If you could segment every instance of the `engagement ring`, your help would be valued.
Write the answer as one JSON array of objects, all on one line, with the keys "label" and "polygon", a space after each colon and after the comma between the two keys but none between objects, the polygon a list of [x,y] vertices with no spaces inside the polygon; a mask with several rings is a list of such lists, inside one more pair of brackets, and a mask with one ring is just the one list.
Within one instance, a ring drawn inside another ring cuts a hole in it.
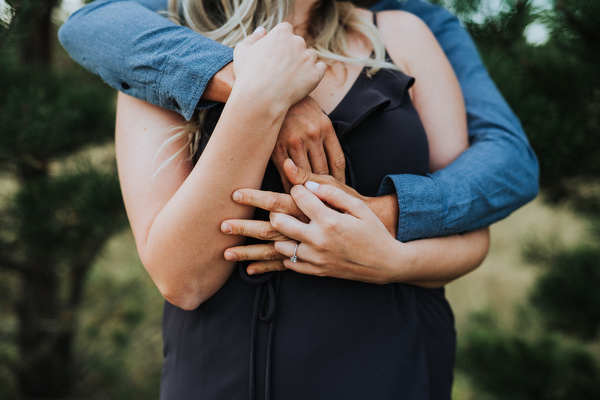
[{"label": "engagement ring", "polygon": [[298,259],[296,255],[297,250],[300,243],[297,243],[295,247],[293,255],[290,259],[291,262],[293,263],[297,263]]}]

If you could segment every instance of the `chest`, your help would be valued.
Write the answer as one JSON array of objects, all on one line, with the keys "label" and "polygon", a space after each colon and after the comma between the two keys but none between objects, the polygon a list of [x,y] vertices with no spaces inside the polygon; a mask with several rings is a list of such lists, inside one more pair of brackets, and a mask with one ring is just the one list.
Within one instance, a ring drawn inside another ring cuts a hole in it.
[{"label": "chest", "polygon": [[325,113],[329,115],[341,102],[350,90],[354,84],[363,69],[362,66],[346,64],[336,63],[327,68],[326,74],[315,90],[310,95],[315,99]]}]

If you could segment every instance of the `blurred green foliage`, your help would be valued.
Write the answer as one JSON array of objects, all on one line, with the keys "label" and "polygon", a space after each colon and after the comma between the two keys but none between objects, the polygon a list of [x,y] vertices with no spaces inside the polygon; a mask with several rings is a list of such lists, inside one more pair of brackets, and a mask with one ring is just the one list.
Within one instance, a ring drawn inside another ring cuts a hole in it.
[{"label": "blurred green foliage", "polygon": [[7,27],[0,28],[0,142],[0,184],[2,188],[0,202],[0,285],[11,288],[1,300],[0,369],[0,398],[62,398],[70,393],[77,377],[76,358],[73,352],[78,323],[78,316],[84,295],[87,275],[107,240],[127,225],[114,160],[110,151],[95,150],[114,141],[114,93],[97,78],[68,62],[55,46],[56,29],[51,19],[53,9],[60,3],[56,0],[20,0],[7,2],[14,10],[14,16]]},{"label": "blurred green foliage", "polygon": [[522,326],[520,331],[516,332],[501,326],[493,313],[483,313],[474,315],[462,340],[463,344],[459,349],[457,367],[467,372],[475,386],[493,394],[498,398],[516,400],[587,400],[600,398],[600,374],[595,359],[587,347],[575,341],[570,341],[555,333],[540,328],[531,323]]},{"label": "blurred green foliage", "polygon": [[[485,14],[490,2],[475,0],[449,0],[444,3],[458,14],[472,34],[493,79],[521,120],[539,160],[541,169],[540,182],[544,199],[552,204],[565,203],[590,222],[590,243],[569,248],[551,243],[530,243],[525,253],[528,260],[542,266],[541,274],[531,291],[529,302],[519,312],[527,314],[526,323],[515,326],[498,322],[492,312],[483,312],[475,316],[466,328],[459,347],[458,368],[470,376],[472,384],[495,399],[571,400],[600,398],[600,361],[593,349],[599,339],[600,311],[600,195],[600,30],[600,2],[584,0],[550,0],[544,3],[527,0],[505,0],[498,2],[496,12]],[[534,23],[543,26],[548,34],[547,40],[537,43],[528,41],[528,28]]]},{"label": "blurred green foliage", "polygon": [[[72,64],[50,40],[50,58],[43,54],[44,40],[35,41],[33,31],[58,2],[54,0],[9,0],[17,12],[9,27],[0,27],[0,285],[0,398],[9,400],[33,397],[84,399],[156,399],[160,374],[160,312],[162,299],[142,270],[129,234],[116,234],[126,225],[110,145],[114,128],[114,93],[94,77]],[[532,0],[500,0],[498,11],[486,13],[490,0],[437,0],[458,14],[472,33],[494,80],[522,121],[540,161],[543,193],[550,202],[567,202],[590,220],[591,234],[600,243],[600,30],[600,2],[587,0],[548,0],[548,6],[540,10]],[[468,374],[474,386],[483,393],[476,398],[576,400],[600,398],[599,362],[589,343],[597,343],[600,318],[600,246],[594,244],[570,249],[535,242],[528,248],[527,256],[545,268],[516,327],[502,325],[490,311],[476,314],[462,336],[458,354],[458,368]],[[24,376],[31,364],[39,375],[62,368],[69,376],[50,374],[57,379],[67,379],[65,387],[48,386],[54,393],[25,392]],[[526,31],[533,22],[544,25],[550,34],[547,42],[537,45],[527,42]],[[37,362],[59,350],[64,352],[64,365]]]}]

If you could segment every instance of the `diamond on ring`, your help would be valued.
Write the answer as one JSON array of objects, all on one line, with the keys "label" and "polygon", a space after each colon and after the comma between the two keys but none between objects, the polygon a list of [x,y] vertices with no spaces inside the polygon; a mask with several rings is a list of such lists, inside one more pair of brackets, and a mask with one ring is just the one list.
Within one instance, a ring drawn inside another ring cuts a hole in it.
[{"label": "diamond on ring", "polygon": [[297,250],[300,243],[297,243],[295,247],[293,255],[290,259],[291,262],[293,263],[297,263],[298,259],[298,257],[296,255]]}]

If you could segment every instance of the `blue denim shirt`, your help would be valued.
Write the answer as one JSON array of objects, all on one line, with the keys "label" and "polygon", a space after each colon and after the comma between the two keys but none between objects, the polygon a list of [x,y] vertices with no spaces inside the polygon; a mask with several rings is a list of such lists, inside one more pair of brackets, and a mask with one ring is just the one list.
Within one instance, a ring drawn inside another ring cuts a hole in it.
[{"label": "blue denim shirt", "polygon": [[[374,9],[400,9],[413,13],[422,19],[434,33],[455,71],[462,89],[467,109],[470,146],[460,157],[447,167],[426,176],[402,174],[385,177],[379,194],[397,193],[399,206],[398,240],[403,241],[454,234],[487,226],[503,218],[538,194],[538,163],[518,120],[500,94],[484,68],[473,42],[458,20],[447,11],[422,0],[383,0]],[[74,60],[101,77],[113,87],[135,97],[177,112],[189,120],[196,108],[208,105],[198,101],[207,83],[214,74],[232,60],[232,50],[173,23],[154,11],[166,9],[166,0],[97,0],[73,14],[59,31],[59,39]]]}]

